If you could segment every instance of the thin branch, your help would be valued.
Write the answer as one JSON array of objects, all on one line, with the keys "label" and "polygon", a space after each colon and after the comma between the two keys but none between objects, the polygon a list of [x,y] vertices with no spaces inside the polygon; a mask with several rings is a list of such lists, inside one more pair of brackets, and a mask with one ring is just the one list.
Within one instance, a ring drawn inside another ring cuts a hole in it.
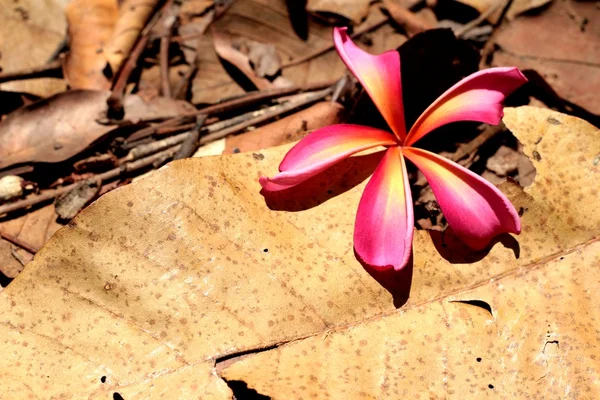
[{"label": "thin branch", "polygon": [[126,61],[121,67],[116,80],[113,85],[111,96],[107,100],[108,109],[107,114],[110,119],[121,119],[124,115],[123,98],[126,85],[132,73],[137,66],[137,62],[144,50],[149,40],[149,36],[150,32],[155,25],[166,8],[170,6],[173,0],[168,0],[163,6],[150,20],[141,32],[138,40],[129,55]]},{"label": "thin branch", "polygon": [[[126,163],[119,167],[94,176],[90,179],[97,179],[103,182],[111,180],[118,177],[123,174],[135,171],[152,165],[157,161],[162,160],[164,161],[174,156],[181,146],[178,144],[153,155]],[[77,182],[72,184],[54,189],[46,190],[28,197],[22,200],[0,206],[0,215],[2,215],[27,208],[53,199],[78,187],[81,182]]]},{"label": "thin branch", "polygon": [[0,231],[0,237],[17,246],[22,248],[32,254],[36,254],[39,250],[39,248],[34,246],[27,242],[17,237],[7,233]]},{"label": "thin branch", "polygon": [[44,65],[12,72],[0,73],[0,83],[19,80],[23,80],[39,78],[62,78],[62,65],[60,59]]}]

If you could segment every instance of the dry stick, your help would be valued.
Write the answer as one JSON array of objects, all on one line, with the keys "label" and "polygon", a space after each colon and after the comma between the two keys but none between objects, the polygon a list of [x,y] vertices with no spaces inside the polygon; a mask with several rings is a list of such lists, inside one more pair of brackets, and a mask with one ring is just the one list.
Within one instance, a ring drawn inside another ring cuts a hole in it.
[{"label": "dry stick", "polygon": [[[282,64],[281,68],[283,69],[287,68],[306,62],[323,54],[333,49],[334,49],[334,45],[332,44],[324,48],[320,49],[305,56],[291,61],[287,63]],[[386,24],[388,21],[387,19],[376,23],[372,25],[368,25],[356,30],[350,37],[354,38],[370,31],[378,28],[381,26]]]},{"label": "dry stick", "polygon": [[161,85],[161,91],[163,96],[167,97],[171,97],[171,94],[169,78],[169,49],[172,31],[174,24],[177,18],[169,13],[165,13],[163,24],[164,31],[160,39],[160,47],[159,54]]},{"label": "dry stick", "polygon": [[[104,182],[115,178],[125,173],[135,171],[150,166],[156,161],[162,159],[166,159],[173,156],[179,149],[181,145],[176,145],[156,154],[127,163],[119,167],[94,176],[93,179],[98,179]],[[0,206],[0,215],[2,215],[36,205],[43,202],[51,200],[76,188],[82,182],[77,182],[70,185],[54,189],[47,190],[19,201]]]},{"label": "dry stick", "polygon": [[124,116],[123,98],[126,85],[132,72],[137,67],[137,62],[144,50],[149,40],[149,34],[151,30],[158,21],[161,14],[172,2],[172,0],[168,0],[163,6],[160,11],[153,16],[141,32],[138,40],[129,55],[126,61],[120,69],[117,79],[113,85],[111,96],[107,100],[108,109],[107,114],[109,118],[120,119]]},{"label": "dry stick", "polygon": [[303,91],[317,90],[332,86],[337,81],[328,81],[299,86],[252,92],[246,95],[202,108],[192,114],[180,116],[166,120],[156,125],[142,129],[134,133],[127,138],[126,142],[130,142],[144,138],[158,133],[161,129],[171,127],[176,127],[187,122],[192,118],[199,114],[212,115],[259,103],[265,101]]},{"label": "dry stick", "polygon": [[0,83],[18,80],[23,80],[37,78],[62,78],[62,65],[60,60],[56,60],[48,64],[18,71],[12,72],[0,73]]},{"label": "dry stick", "polygon": [[[479,135],[469,142],[461,146],[452,154],[447,158],[452,161],[457,162],[467,156],[473,155],[481,146],[498,134],[505,130],[505,125],[501,122],[500,125],[486,127]],[[414,184],[416,186],[423,187],[427,185],[427,180],[423,177]]]},{"label": "dry stick", "polygon": [[200,144],[203,145],[241,131],[246,128],[263,122],[298,108],[323,99],[332,92],[332,88],[328,88],[321,91],[308,94],[299,99],[294,99],[280,105],[274,106],[272,110],[247,121],[241,123],[222,130],[211,133],[205,136],[200,139]]},{"label": "dry stick", "polygon": [[512,0],[498,0],[495,4],[490,7],[485,11],[477,18],[471,21],[455,31],[455,35],[459,38],[463,37],[465,34],[477,26],[484,21],[494,13],[508,4]]},{"label": "dry stick", "polygon": [[176,160],[186,158],[192,156],[196,149],[198,140],[202,126],[207,117],[206,115],[198,115],[195,126],[188,136],[183,142],[179,150],[172,159]]},{"label": "dry stick", "polygon": [[39,248],[32,245],[21,239],[17,238],[17,237],[7,233],[0,231],[0,237],[1,237],[11,243],[24,249],[30,253],[32,254],[36,254],[39,250]]},{"label": "dry stick", "polygon": [[198,65],[194,64],[187,69],[185,73],[181,78],[173,91],[172,97],[175,99],[183,99],[185,96],[186,90],[192,77],[198,70]]}]

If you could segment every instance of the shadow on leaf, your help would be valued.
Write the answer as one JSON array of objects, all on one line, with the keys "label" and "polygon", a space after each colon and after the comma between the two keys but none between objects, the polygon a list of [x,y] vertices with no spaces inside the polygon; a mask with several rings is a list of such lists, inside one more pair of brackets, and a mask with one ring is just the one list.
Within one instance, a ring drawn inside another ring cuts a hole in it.
[{"label": "shadow on leaf", "polygon": [[279,191],[272,191],[260,190],[268,207],[273,210],[296,212],[306,210],[317,206],[355,187],[372,175],[385,151],[379,151],[374,153],[351,157],[341,161],[330,168],[311,178],[293,187]]},{"label": "shadow on leaf", "polygon": [[361,264],[367,273],[392,295],[393,299],[393,303],[396,308],[402,307],[408,300],[411,288],[413,271],[413,258],[412,254],[406,266],[402,269],[397,271],[392,268],[386,269],[384,270],[375,268],[364,262],[356,252],[356,250],[354,250],[355,257]]},{"label": "shadow on leaf", "polygon": [[509,234],[501,234],[495,237],[489,245],[485,249],[478,251],[473,250],[460,240],[450,226],[444,231],[429,231],[430,236],[436,249],[443,258],[452,263],[463,264],[469,264],[482,260],[497,243],[501,243],[504,247],[512,250],[516,259],[520,258],[520,247],[519,243],[514,237]]}]

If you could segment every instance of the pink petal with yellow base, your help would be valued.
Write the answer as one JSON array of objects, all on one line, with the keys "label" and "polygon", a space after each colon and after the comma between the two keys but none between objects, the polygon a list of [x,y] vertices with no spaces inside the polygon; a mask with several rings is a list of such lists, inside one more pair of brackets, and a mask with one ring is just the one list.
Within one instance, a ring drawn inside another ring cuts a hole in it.
[{"label": "pink petal with yellow base", "polygon": [[494,125],[498,124],[503,116],[503,110],[502,103],[507,96],[527,81],[521,72],[516,67],[500,67],[483,70],[475,73],[462,80],[449,89],[425,110],[412,127],[405,140],[405,145],[410,146],[430,132],[443,125],[458,121],[478,121]]},{"label": "pink petal with yellow base", "polygon": [[377,129],[363,126],[346,124],[339,124],[326,127],[316,130],[301,140],[287,153],[279,167],[280,173],[271,178],[261,177],[259,182],[265,190],[270,191],[283,190],[296,185],[318,174],[338,162],[356,153],[379,146],[390,146],[398,144],[390,133]]},{"label": "pink petal with yellow base", "polygon": [[478,250],[485,248],[494,237],[501,233],[520,233],[520,222],[519,217],[514,207],[502,192],[493,185],[469,170],[436,154],[417,148],[402,148],[403,154],[421,170],[427,179],[446,219],[458,237],[473,249]]},{"label": "pink petal with yellow base", "polygon": [[389,148],[366,187],[360,201],[356,218],[354,237],[354,244],[356,252],[362,261],[379,270],[387,269],[392,267],[396,270],[400,270],[407,264],[411,254],[414,222],[411,193],[403,157],[399,147],[395,146]]},{"label": "pink petal with yellow base", "polygon": [[360,82],[371,98],[396,136],[402,140],[406,135],[406,130],[402,98],[400,67],[400,57],[398,51],[390,51],[377,55],[372,55],[362,50],[352,42],[351,38],[347,35],[346,28],[335,28],[333,36],[336,48],[341,58],[353,74]]}]

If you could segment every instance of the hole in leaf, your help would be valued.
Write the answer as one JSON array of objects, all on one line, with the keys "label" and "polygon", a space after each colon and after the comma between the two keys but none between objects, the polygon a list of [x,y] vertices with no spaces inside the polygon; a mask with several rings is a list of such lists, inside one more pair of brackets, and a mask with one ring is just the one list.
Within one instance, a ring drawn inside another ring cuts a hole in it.
[{"label": "hole in leaf", "polygon": [[118,392],[114,392],[113,395],[113,400],[124,400],[124,399]]},{"label": "hole in leaf", "polygon": [[[455,302],[467,304],[481,308],[487,311],[493,317],[493,313],[492,308],[490,304],[482,300],[455,300],[457,301],[452,301],[450,302]],[[480,358],[476,359],[479,363],[480,359]]]},{"label": "hole in leaf", "polygon": [[230,381],[225,380],[226,384],[229,386],[233,393],[235,399],[254,400],[270,400],[271,397],[260,394],[256,390],[249,388],[246,382],[234,380]]},{"label": "hole in leaf", "polygon": [[100,379],[101,383],[105,383],[107,378],[105,377],[107,376],[102,376]]}]

